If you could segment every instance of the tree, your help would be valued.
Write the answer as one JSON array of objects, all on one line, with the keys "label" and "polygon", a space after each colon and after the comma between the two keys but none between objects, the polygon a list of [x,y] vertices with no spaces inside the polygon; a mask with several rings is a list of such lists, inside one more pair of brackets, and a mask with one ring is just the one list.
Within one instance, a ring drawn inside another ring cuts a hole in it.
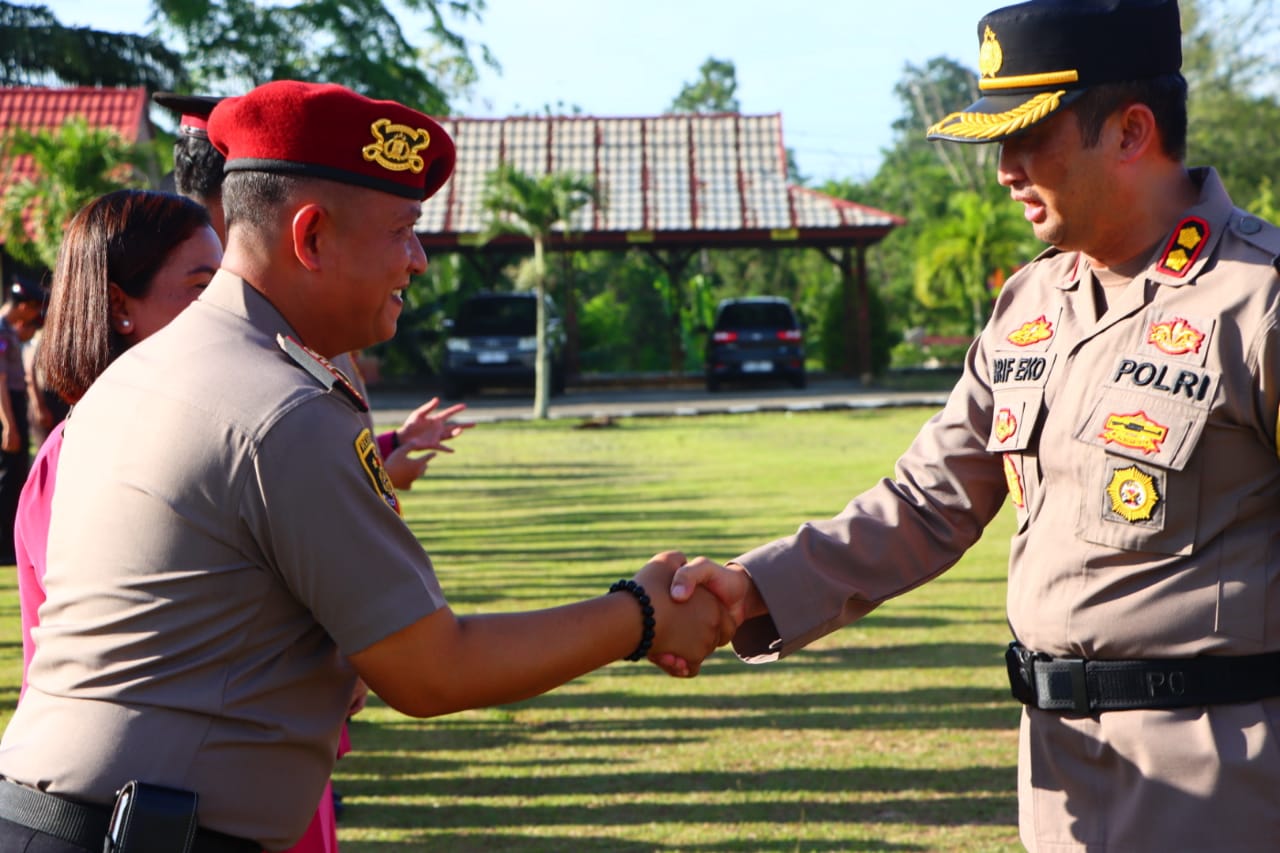
[{"label": "tree", "polygon": [[593,180],[570,173],[551,173],[533,177],[505,163],[487,175],[482,204],[488,215],[487,237],[491,239],[501,233],[517,233],[532,242],[534,254],[529,270],[537,295],[537,315],[534,417],[542,420],[548,417],[549,365],[547,354],[547,321],[545,307],[547,296],[547,280],[544,248],[558,225],[567,237],[571,232],[573,214],[599,198]]},{"label": "tree", "polygon": [[7,251],[21,262],[53,269],[65,226],[72,216],[91,199],[116,189],[146,185],[140,176],[142,170],[154,165],[154,153],[145,146],[128,143],[113,130],[91,128],[82,116],[71,116],[56,130],[12,130],[0,147],[0,157],[11,164],[17,157],[30,156],[38,179],[21,181],[10,186],[0,205],[0,231]]},{"label": "tree", "polygon": [[180,56],[166,47],[154,36],[103,32],[84,27],[67,27],[61,24],[48,7],[37,5],[25,6],[0,1],[0,86],[56,85],[105,86],[142,86],[151,90],[176,89],[186,84],[187,76]]},{"label": "tree", "polygon": [[1024,248],[1029,237],[1018,211],[1003,198],[994,199],[988,194],[965,191],[953,195],[948,204],[950,216],[932,220],[918,238],[915,271],[915,294],[927,308],[945,303],[967,305],[971,332],[976,336],[987,322],[992,294],[991,278],[1000,270],[1006,274],[1031,254]]},{"label": "tree", "polygon": [[730,60],[723,60],[709,57],[699,69],[700,78],[693,83],[686,83],[669,108],[670,113],[735,113],[741,111],[736,95],[737,85],[735,64]]},{"label": "tree", "polygon": [[[196,88],[206,91],[240,92],[277,78],[339,83],[371,97],[392,97],[431,114],[447,113],[451,86],[468,86],[476,77],[467,41],[446,24],[445,11],[462,20],[479,20],[486,0],[401,0],[405,9],[426,14],[431,22],[425,30],[433,46],[426,52],[408,42],[396,14],[381,0],[306,0],[289,5],[260,3],[253,0],[153,0],[164,30],[186,46],[186,61],[193,68]],[[497,67],[487,48],[479,46],[484,63]]]},{"label": "tree", "polygon": [[1190,87],[1189,105],[1188,160],[1192,165],[1209,164],[1216,166],[1235,204],[1251,208],[1269,177],[1280,172],[1280,150],[1274,142],[1280,135],[1280,49],[1280,27],[1273,13],[1273,0],[1234,1],[1183,0],[1184,40],[1184,72]]}]

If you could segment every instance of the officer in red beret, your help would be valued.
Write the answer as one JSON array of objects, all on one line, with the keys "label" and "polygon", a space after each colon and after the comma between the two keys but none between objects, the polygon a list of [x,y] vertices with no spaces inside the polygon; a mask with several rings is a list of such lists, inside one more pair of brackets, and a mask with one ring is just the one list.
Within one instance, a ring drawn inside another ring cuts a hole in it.
[{"label": "officer in red beret", "polygon": [[750,551],[724,567],[697,559],[676,576],[680,589],[708,583],[746,620],[733,640],[739,655],[759,661],[783,656],[942,573],[962,556],[1006,502],[1017,516],[1010,561],[1007,617],[1016,640],[1006,656],[1012,693],[1023,705],[1019,758],[1020,835],[1027,849],[1044,853],[1168,853],[1172,851],[1263,853],[1280,847],[1280,417],[1280,229],[1234,206],[1215,170],[1185,165],[1187,118],[1179,13],[1175,0],[1035,0],[994,10],[977,24],[980,99],[929,128],[931,139],[1001,144],[997,176],[1047,250],[1007,280],[948,403],[899,460],[895,475],[855,498],[837,518],[805,524],[796,535]]},{"label": "officer in red beret", "polygon": [[[120,838],[110,850],[279,850],[303,834],[334,763],[336,745],[357,675],[396,710],[420,717],[528,698],[613,661],[668,654],[696,663],[728,638],[734,626],[709,592],[688,603],[672,603],[666,588],[683,557],[669,551],[595,598],[547,611],[460,617],[449,608],[430,561],[405,522],[361,412],[363,401],[325,359],[384,340],[394,333],[404,287],[427,263],[414,229],[422,202],[450,179],[455,157],[453,141],[432,118],[395,102],[369,99],[339,86],[280,81],[220,102],[209,117],[208,137],[227,159],[223,198],[229,235],[222,267],[200,299],[169,325],[116,360],[83,397],[66,432],[49,536],[48,592],[25,695],[4,734],[0,773],[0,847],[39,836],[42,851],[102,850],[104,833],[144,836],[145,849]],[[107,825],[111,803],[126,816]]]}]

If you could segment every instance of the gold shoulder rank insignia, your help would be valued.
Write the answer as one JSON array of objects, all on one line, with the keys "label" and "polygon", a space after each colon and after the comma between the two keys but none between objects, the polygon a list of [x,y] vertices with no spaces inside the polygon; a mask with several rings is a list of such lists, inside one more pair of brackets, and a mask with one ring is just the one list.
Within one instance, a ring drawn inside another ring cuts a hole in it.
[{"label": "gold shoulder rank insignia", "polygon": [[377,163],[387,169],[394,171],[411,171],[416,174],[422,172],[425,166],[425,160],[417,153],[429,147],[431,137],[426,130],[393,123],[388,119],[383,118],[374,122],[370,129],[375,141],[362,149],[362,155],[365,160]]},{"label": "gold shoulder rank insignia", "polygon": [[360,412],[369,412],[369,407],[364,398],[346,376],[321,355],[303,345],[292,337],[278,334],[277,343],[290,358],[330,391],[336,388],[353,403]]},{"label": "gold shoulder rank insignia", "polygon": [[1115,471],[1106,490],[1113,511],[1130,523],[1151,519],[1157,506],[1161,499],[1153,478],[1135,466],[1132,466]]},{"label": "gold shoulder rank insignia", "polygon": [[1207,222],[1197,217],[1187,217],[1175,228],[1168,244],[1157,265],[1159,271],[1181,277],[1185,275],[1196,260],[1207,242],[1210,232]]},{"label": "gold shoulder rank insignia", "polygon": [[401,508],[396,491],[382,463],[376,441],[368,428],[364,428],[357,437],[354,445],[357,456],[376,493],[381,497],[386,504],[398,514],[402,514]]}]

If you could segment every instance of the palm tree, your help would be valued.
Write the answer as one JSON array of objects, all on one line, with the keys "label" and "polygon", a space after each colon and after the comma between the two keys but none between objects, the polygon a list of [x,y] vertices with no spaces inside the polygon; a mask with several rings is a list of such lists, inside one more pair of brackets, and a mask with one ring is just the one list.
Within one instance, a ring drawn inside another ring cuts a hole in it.
[{"label": "palm tree", "polygon": [[36,179],[19,181],[9,187],[0,204],[0,238],[13,258],[28,264],[41,264],[52,270],[67,221],[85,204],[101,194],[125,187],[143,186],[139,172],[154,164],[154,156],[144,145],[130,144],[111,129],[91,128],[83,116],[71,116],[56,130],[43,129],[36,131],[14,129],[0,143],[0,159],[12,165],[17,158],[29,155],[37,174]]},{"label": "palm tree", "polygon": [[997,201],[972,191],[960,191],[951,196],[948,202],[948,215],[931,222],[918,236],[914,277],[915,293],[920,302],[929,308],[963,305],[968,313],[972,332],[976,336],[987,320],[993,295],[988,280],[999,271],[1008,271],[1031,256],[1030,236],[1016,207],[1005,200]]},{"label": "palm tree", "polygon": [[482,205],[489,214],[485,237],[489,240],[501,233],[519,234],[532,241],[534,253],[530,272],[537,294],[537,315],[534,418],[547,419],[550,373],[547,352],[546,283],[545,246],[558,225],[566,237],[571,234],[573,214],[588,204],[599,200],[597,188],[591,179],[569,173],[549,173],[534,177],[504,163],[487,175]]}]

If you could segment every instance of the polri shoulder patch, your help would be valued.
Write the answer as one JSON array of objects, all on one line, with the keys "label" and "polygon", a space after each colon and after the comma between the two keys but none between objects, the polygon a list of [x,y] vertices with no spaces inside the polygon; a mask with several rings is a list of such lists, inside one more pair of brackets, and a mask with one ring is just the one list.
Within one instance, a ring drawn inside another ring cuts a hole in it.
[{"label": "polri shoulder patch", "polygon": [[398,515],[402,514],[396,491],[383,465],[377,446],[370,429],[364,428],[356,438],[354,448],[362,466],[375,491],[391,509],[395,511]]},{"label": "polri shoulder patch", "polygon": [[322,384],[326,389],[331,391],[335,388],[352,402],[360,412],[369,412],[369,405],[348,378],[325,358],[302,344],[289,335],[277,334],[277,341],[282,350],[296,363]]}]

